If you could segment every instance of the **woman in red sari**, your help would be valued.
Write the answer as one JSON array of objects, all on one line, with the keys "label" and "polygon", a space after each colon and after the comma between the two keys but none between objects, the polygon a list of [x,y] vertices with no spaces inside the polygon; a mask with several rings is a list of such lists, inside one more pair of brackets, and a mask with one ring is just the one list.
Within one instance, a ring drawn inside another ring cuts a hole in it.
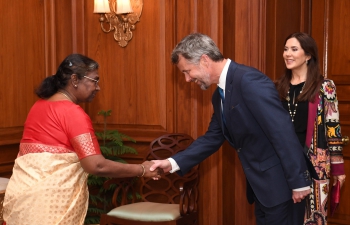
[{"label": "woman in red sari", "polygon": [[136,176],[159,177],[158,172],[150,172],[149,168],[152,162],[145,162],[141,164],[123,164],[105,159],[101,154],[98,142],[90,118],[77,103],[91,102],[100,89],[99,84],[98,63],[88,57],[78,54],[73,54],[66,57],[60,65],[55,75],[46,78],[36,92],[40,99],[32,107],[25,122],[23,135],[20,145],[19,153],[13,169],[13,174],[7,186],[4,203],[4,220],[7,225],[40,224],[74,225],[83,224],[88,204],[88,197],[87,180],[88,174],[110,177],[131,177]]}]

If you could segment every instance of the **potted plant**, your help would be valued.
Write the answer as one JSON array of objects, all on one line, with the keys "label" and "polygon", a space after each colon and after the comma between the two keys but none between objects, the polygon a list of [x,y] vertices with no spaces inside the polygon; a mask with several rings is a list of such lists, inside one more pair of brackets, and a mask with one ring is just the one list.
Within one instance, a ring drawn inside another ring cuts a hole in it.
[{"label": "potted plant", "polygon": [[[127,163],[123,159],[118,156],[128,153],[135,154],[139,154],[134,148],[124,145],[124,140],[130,141],[135,143],[136,141],[127,135],[121,133],[117,130],[107,130],[107,117],[111,116],[111,110],[106,111],[102,110],[97,114],[103,116],[104,120],[103,119],[104,129],[100,132],[94,132],[100,142],[100,147],[102,155],[107,159],[123,163]],[[89,175],[87,183],[89,188],[89,204],[85,220],[85,224],[99,224],[100,220],[100,216],[102,213],[106,213],[106,206],[111,205],[110,198],[104,198],[114,191],[115,187],[107,190],[103,188],[103,185],[106,180],[111,178]]]}]

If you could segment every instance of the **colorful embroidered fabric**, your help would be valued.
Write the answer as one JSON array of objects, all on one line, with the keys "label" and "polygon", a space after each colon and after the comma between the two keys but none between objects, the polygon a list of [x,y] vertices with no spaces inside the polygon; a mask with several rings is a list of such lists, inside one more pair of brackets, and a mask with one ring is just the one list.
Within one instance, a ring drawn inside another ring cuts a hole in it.
[{"label": "colorful embroidered fabric", "polygon": [[332,80],[325,79],[321,86],[319,96],[319,103],[318,103],[316,120],[314,124],[314,129],[312,141],[307,153],[309,158],[313,164],[320,180],[314,182],[307,203],[308,207],[305,216],[305,220],[304,224],[308,225],[313,224],[327,224],[327,204],[329,189],[329,180],[331,175],[337,175],[344,174],[343,157],[342,152],[341,131],[339,121],[338,100],[337,102],[336,88]]}]

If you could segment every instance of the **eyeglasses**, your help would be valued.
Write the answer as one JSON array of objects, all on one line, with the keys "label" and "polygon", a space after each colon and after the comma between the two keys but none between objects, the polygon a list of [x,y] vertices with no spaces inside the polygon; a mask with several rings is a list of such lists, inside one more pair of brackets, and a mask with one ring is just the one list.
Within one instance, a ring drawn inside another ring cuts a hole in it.
[{"label": "eyeglasses", "polygon": [[99,80],[94,79],[86,76],[83,76],[83,77],[88,79],[94,82],[95,82],[95,87],[96,85],[97,87]]}]

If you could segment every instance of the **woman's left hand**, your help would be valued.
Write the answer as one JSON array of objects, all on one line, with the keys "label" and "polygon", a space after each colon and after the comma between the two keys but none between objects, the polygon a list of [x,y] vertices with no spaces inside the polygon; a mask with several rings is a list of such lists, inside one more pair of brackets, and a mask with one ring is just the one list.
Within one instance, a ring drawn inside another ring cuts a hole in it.
[{"label": "woman's left hand", "polygon": [[341,175],[333,176],[333,185],[334,187],[339,179],[340,185],[341,188],[345,182],[346,175],[344,174],[345,175]]}]

